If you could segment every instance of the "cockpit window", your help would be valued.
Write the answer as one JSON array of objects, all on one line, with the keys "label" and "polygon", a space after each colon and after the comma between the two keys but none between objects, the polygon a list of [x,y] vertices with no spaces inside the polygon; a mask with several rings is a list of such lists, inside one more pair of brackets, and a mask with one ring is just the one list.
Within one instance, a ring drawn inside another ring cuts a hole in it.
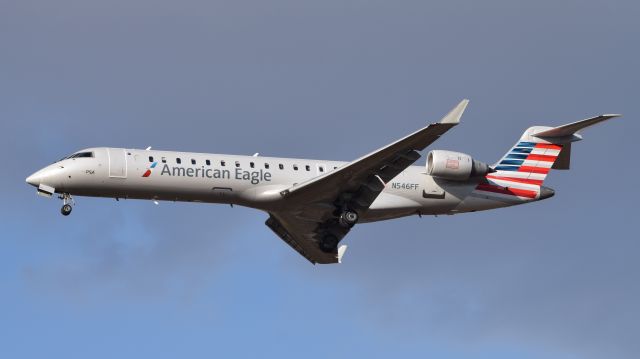
[{"label": "cockpit window", "polygon": [[80,153],[75,153],[59,160],[58,162],[68,159],[77,158],[92,158],[94,157],[94,153],[92,152],[78,152]]},{"label": "cockpit window", "polygon": [[93,152],[79,152],[81,153],[77,153],[71,156],[71,158],[93,158],[94,156]]}]

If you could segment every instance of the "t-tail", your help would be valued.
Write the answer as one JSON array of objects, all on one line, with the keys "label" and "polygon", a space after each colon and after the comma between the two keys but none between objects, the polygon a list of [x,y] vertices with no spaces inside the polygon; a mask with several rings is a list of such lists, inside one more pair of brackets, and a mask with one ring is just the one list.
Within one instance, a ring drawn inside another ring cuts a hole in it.
[{"label": "t-tail", "polygon": [[495,172],[487,174],[485,180],[478,184],[474,193],[488,199],[515,204],[519,202],[545,199],[554,195],[554,191],[542,184],[552,169],[565,170],[570,168],[571,149],[572,143],[581,140],[582,136],[575,132],[606,120],[621,116],[616,114],[607,114],[556,127],[540,126],[534,126],[527,129],[516,144],[493,167]]}]

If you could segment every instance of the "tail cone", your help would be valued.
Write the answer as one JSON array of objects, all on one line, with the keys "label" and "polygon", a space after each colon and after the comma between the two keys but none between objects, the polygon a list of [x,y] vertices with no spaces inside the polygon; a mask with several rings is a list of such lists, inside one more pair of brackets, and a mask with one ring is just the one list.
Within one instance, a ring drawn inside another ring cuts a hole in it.
[{"label": "tail cone", "polygon": [[541,200],[549,198],[554,196],[555,192],[554,190],[548,187],[542,186],[540,188],[540,195],[539,199]]}]

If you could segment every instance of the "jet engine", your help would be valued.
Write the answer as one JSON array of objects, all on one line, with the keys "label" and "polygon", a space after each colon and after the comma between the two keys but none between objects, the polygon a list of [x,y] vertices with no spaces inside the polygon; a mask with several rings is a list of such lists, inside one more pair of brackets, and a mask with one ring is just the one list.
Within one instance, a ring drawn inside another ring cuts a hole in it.
[{"label": "jet engine", "polygon": [[480,177],[495,171],[485,163],[475,160],[470,156],[463,153],[441,150],[434,150],[429,152],[427,159],[427,173],[431,176],[448,180],[459,181],[465,181],[471,178]]}]

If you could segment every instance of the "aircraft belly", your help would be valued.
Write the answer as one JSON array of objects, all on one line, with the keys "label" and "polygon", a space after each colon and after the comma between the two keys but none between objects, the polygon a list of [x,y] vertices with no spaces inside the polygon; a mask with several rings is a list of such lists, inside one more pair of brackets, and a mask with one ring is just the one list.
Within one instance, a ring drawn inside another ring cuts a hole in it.
[{"label": "aircraft belly", "polygon": [[370,222],[383,220],[407,216],[413,214],[417,214],[421,206],[419,203],[409,198],[401,196],[400,195],[386,192],[382,192],[375,200],[366,212],[361,215],[360,222]]},{"label": "aircraft belly", "polygon": [[463,200],[453,211],[459,213],[487,210],[517,205],[530,202],[530,200],[525,199],[514,196],[495,194],[487,194],[478,191],[474,191]]},{"label": "aircraft belly", "polygon": [[67,190],[70,194],[84,196],[160,200],[217,203],[229,203],[241,205],[253,206],[256,190],[255,186],[231,180],[222,180],[212,181],[208,179],[171,177],[165,178],[156,177],[148,178],[141,177],[117,178],[110,178],[106,176],[97,176],[86,178],[81,181],[76,180]]},{"label": "aircraft belly", "polygon": [[509,206],[512,205],[507,203],[481,197],[481,196],[470,195],[462,202],[455,209],[455,211],[460,213],[478,211],[492,209]]}]

